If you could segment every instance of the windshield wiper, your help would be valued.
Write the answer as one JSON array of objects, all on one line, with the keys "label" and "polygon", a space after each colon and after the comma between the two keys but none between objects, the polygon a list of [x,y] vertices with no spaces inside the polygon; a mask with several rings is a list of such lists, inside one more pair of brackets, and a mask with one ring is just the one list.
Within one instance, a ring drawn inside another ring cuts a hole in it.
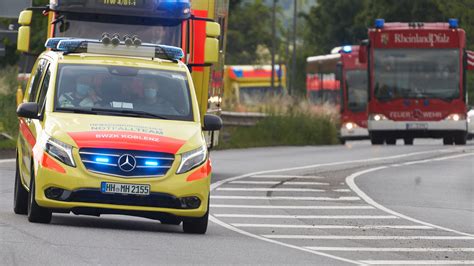
[{"label": "windshield wiper", "polygon": [[58,111],[62,111],[75,113],[90,114],[97,114],[97,112],[89,109],[81,109],[65,107],[58,107],[54,110]]},{"label": "windshield wiper", "polygon": [[131,115],[139,117],[148,117],[155,118],[164,119],[168,120],[169,118],[152,113],[144,111],[138,110],[117,109],[97,108],[91,108],[91,111],[107,112],[112,113],[117,113],[122,114]]}]

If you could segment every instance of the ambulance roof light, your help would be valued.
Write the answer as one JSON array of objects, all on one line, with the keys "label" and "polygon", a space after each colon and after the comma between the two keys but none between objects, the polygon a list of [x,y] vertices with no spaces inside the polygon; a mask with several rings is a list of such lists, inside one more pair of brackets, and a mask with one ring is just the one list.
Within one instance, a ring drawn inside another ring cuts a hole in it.
[{"label": "ambulance roof light", "polygon": [[351,53],[352,51],[352,46],[348,45],[344,46],[343,45],[342,51],[345,53]]},{"label": "ambulance roof light", "polygon": [[132,37],[133,43],[140,43],[140,45],[131,46],[126,44],[122,41],[117,45],[104,44],[103,42],[95,40],[85,39],[63,38],[51,38],[47,40],[45,46],[50,49],[67,53],[95,53],[113,55],[144,57],[155,57],[167,60],[177,61],[183,58],[184,54],[181,48],[172,46],[152,44],[147,43],[141,44],[140,40],[136,36]]}]

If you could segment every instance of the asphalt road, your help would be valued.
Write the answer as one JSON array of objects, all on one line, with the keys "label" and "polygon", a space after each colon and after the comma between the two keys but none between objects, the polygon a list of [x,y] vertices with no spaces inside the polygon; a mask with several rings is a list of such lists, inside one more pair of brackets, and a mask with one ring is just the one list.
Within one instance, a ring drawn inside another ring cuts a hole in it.
[{"label": "asphalt road", "polygon": [[93,217],[55,214],[50,225],[30,224],[25,217],[13,214],[12,207],[14,165],[12,161],[0,161],[0,260],[2,265],[125,264],[335,264],[474,264],[474,168],[474,147],[471,143],[464,147],[445,147],[438,141],[417,141],[414,146],[386,146],[372,147],[366,142],[350,142],[345,146],[311,147],[287,147],[216,151],[212,155],[214,172],[211,201],[211,221],[207,234],[202,236],[184,234],[179,226],[162,225],[155,221],[138,218],[118,216]]}]

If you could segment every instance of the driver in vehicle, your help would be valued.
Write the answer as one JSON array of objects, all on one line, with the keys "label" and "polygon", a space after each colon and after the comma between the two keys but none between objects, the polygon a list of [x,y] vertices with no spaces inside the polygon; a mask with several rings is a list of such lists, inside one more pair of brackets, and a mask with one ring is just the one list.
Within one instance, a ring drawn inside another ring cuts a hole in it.
[{"label": "driver in vehicle", "polygon": [[67,92],[63,92],[58,99],[60,107],[92,107],[102,100],[97,94],[94,89],[90,86],[91,82],[90,78],[86,76],[79,76],[76,80],[76,85],[74,90]]}]

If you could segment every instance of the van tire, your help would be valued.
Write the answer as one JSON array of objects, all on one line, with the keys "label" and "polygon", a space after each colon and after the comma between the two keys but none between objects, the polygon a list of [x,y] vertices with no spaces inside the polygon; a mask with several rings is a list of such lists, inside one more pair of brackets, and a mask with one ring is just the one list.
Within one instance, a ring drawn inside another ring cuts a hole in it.
[{"label": "van tire", "polygon": [[34,174],[32,174],[30,189],[30,190],[28,194],[28,220],[33,223],[50,223],[50,222],[52,218],[52,214],[51,210],[42,207],[37,204],[35,197],[35,188],[36,190]]},{"label": "van tire", "polygon": [[18,156],[17,154],[16,161],[15,179],[14,192],[14,196],[13,209],[15,214],[19,214],[24,215],[28,213],[28,192],[24,187],[22,184],[21,179],[19,168]]}]

